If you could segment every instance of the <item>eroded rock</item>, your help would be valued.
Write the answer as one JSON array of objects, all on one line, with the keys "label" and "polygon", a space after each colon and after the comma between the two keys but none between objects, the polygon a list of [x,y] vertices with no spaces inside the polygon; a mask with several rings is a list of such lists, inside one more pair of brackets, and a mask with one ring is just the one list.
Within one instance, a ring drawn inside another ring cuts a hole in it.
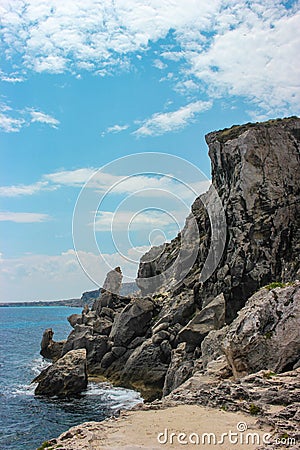
[{"label": "eroded rock", "polygon": [[53,340],[53,337],[54,333],[52,329],[53,328],[49,328],[44,331],[41,343],[41,349],[40,354],[45,358],[52,361],[56,361],[61,357],[62,353],[63,347],[66,341],[59,341],[57,342]]},{"label": "eroded rock", "polygon": [[246,305],[239,313],[237,318],[230,326],[222,343],[223,350],[235,376],[240,377],[264,369],[268,369],[279,373],[293,367],[298,360],[300,355],[300,282],[296,282],[292,285],[283,288],[267,289],[261,289],[249,299]]},{"label": "eroded rock", "polygon": [[179,332],[178,339],[179,342],[187,342],[195,347],[200,345],[206,335],[212,330],[219,329],[224,325],[225,319],[225,299],[223,294],[221,294],[214,299],[205,307],[195,315],[185,327]]},{"label": "eroded rock", "polygon": [[66,397],[76,396],[86,389],[88,381],[87,377],[87,373],[86,350],[82,349],[77,350],[72,350],[53,364],[41,372],[39,376],[32,381],[39,383],[35,390],[35,395]]}]

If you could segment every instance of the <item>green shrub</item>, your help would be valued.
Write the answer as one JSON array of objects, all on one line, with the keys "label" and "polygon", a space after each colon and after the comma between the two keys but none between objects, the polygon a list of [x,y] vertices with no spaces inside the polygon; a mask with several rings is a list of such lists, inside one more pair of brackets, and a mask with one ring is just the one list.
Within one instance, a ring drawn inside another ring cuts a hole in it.
[{"label": "green shrub", "polygon": [[266,288],[265,289],[269,290],[269,291],[278,287],[282,288],[286,286],[284,283],[280,282],[273,282],[268,285],[264,287]]},{"label": "green shrub", "polygon": [[265,338],[267,339],[271,339],[272,337],[272,331],[269,331],[265,333]]},{"label": "green shrub", "polygon": [[275,375],[277,374],[271,371],[265,373],[264,372],[263,377],[269,379],[273,377],[273,376],[277,376]]},{"label": "green shrub", "polygon": [[257,414],[261,413],[261,408],[258,406],[252,403],[251,405],[250,403],[250,406],[249,411],[251,415],[259,415]]}]

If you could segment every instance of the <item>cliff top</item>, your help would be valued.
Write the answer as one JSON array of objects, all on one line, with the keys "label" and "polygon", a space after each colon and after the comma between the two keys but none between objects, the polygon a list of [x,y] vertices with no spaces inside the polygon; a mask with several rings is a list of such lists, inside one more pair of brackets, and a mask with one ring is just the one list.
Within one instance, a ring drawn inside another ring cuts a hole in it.
[{"label": "cliff top", "polygon": [[231,127],[209,133],[206,136],[206,141],[208,144],[213,140],[217,139],[220,143],[224,143],[228,141],[236,138],[251,128],[261,128],[265,127],[268,128],[275,125],[284,125],[292,123],[296,120],[300,119],[296,116],[290,116],[292,117],[272,119],[264,122],[249,122],[245,124],[239,125],[234,125]]}]

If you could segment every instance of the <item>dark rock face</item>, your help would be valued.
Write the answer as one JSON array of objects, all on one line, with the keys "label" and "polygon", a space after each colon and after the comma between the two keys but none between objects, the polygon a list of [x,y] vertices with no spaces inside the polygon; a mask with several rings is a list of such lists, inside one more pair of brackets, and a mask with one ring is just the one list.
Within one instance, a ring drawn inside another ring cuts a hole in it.
[{"label": "dark rock face", "polygon": [[151,339],[147,339],[141,346],[137,347],[129,357],[121,374],[121,382],[126,385],[133,387],[141,392],[142,396],[150,401],[160,396],[164,383],[165,376],[170,360],[170,355],[171,349],[166,341],[166,345],[157,345],[153,344]]},{"label": "dark rock face", "polygon": [[172,350],[171,361],[166,374],[163,390],[163,396],[167,395],[179,386],[189,378],[192,374],[193,369],[194,365],[193,360],[193,353],[187,352],[187,346],[186,342],[185,342],[178,345],[176,349]]},{"label": "dark rock face", "polygon": [[40,375],[33,380],[33,382],[38,382],[38,386],[35,390],[36,395],[67,397],[75,396],[82,392],[87,386],[87,375],[86,352],[83,348],[78,350],[73,350],[68,353],[46,369],[42,371]]},{"label": "dark rock face", "polygon": [[196,314],[184,328],[182,328],[178,335],[178,342],[187,342],[195,347],[199,346],[204,338],[210,331],[215,330],[220,328],[224,325],[225,319],[225,300],[223,294],[221,294],[214,299],[205,307],[200,311],[199,310]]},{"label": "dark rock face", "polygon": [[152,301],[147,299],[137,299],[130,302],[116,318],[113,325],[110,335],[110,337],[116,346],[125,346],[136,337],[144,336],[151,322],[154,305]]},{"label": "dark rock face", "polygon": [[74,328],[76,324],[82,324],[82,315],[80,314],[73,314],[68,317],[68,320],[71,326]]},{"label": "dark rock face", "polygon": [[61,341],[57,342],[52,339],[54,334],[52,328],[49,328],[44,331],[41,343],[41,349],[40,353],[43,357],[52,361],[56,361],[60,358],[62,354],[62,350],[65,343],[65,341]]},{"label": "dark rock face", "polygon": [[[231,322],[249,297],[261,287],[273,281],[292,281],[300,277],[300,179],[299,175],[300,157],[300,143],[299,139],[300,119],[290,118],[228,129],[206,135],[212,166],[212,182],[219,195],[225,211],[227,224],[227,238],[222,259],[213,275],[201,285],[196,286],[208,252],[211,235],[209,218],[201,200],[207,199],[207,194],[196,199],[192,207],[192,213],[196,218],[199,229],[199,246],[197,260],[179,290],[194,289],[195,300],[205,305],[213,298],[223,292],[226,302],[226,321]],[[137,281],[143,293],[143,279],[158,273],[163,273],[174,263],[174,278],[176,267],[175,261],[180,247],[180,234],[176,239],[160,248],[151,249],[151,259],[147,253],[141,260]]]}]

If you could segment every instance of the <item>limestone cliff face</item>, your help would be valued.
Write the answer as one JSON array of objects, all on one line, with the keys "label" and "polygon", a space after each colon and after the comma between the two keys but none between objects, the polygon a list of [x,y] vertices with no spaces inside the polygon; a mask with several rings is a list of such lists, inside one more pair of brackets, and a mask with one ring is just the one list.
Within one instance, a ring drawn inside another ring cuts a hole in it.
[{"label": "limestone cliff face", "polygon": [[[211,133],[206,136],[212,165],[212,182],[218,193],[224,208],[227,224],[227,237],[222,259],[213,275],[201,285],[196,284],[208,252],[211,230],[209,219],[202,202],[204,196],[198,197],[191,208],[198,224],[200,237],[198,257],[190,272],[176,292],[192,289],[196,303],[206,304],[217,295],[223,293],[226,300],[226,321],[231,322],[248,298],[259,288],[272,281],[288,281],[300,278],[300,118],[294,117],[262,123],[236,126],[229,129]],[[163,249],[151,249],[152,258],[157,251],[159,257],[150,262],[145,262],[149,255],[142,257],[138,275],[139,278],[150,277],[157,273],[162,273],[175,262],[180,246],[180,235]],[[170,301],[177,296],[171,294]],[[138,281],[143,290],[143,283]]]}]

